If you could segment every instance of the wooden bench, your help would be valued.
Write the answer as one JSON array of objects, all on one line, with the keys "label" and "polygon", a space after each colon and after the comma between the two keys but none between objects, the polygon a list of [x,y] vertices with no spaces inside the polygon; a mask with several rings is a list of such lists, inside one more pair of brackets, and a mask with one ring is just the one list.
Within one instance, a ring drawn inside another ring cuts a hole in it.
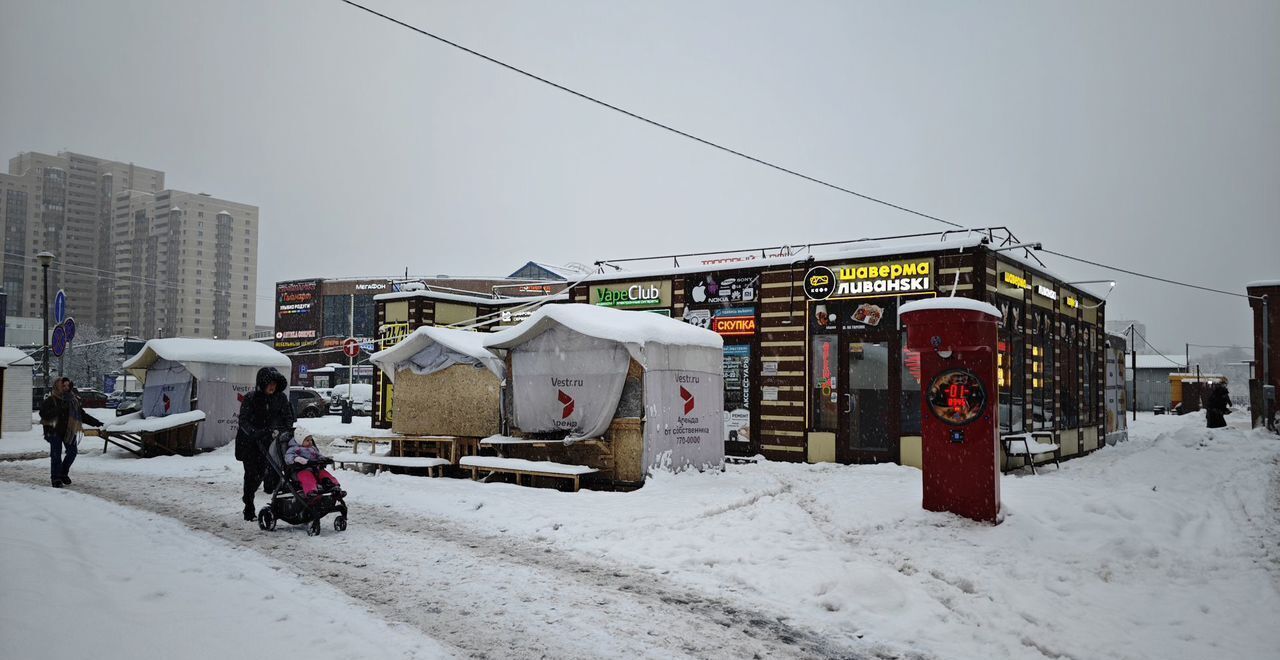
[{"label": "wooden bench", "polygon": [[437,457],[449,459],[452,464],[457,464],[461,456],[468,455],[473,455],[477,453],[477,438],[456,436],[432,435],[405,435],[391,438],[391,455],[398,456],[420,456],[425,453],[433,454]]},{"label": "wooden bench", "polygon": [[442,468],[453,464],[449,460],[441,458],[421,457],[399,457],[380,454],[340,453],[333,456],[334,464],[340,467],[344,467],[348,464],[364,464],[376,466],[375,473],[380,472],[390,467],[413,468],[426,469],[429,476],[441,476]]},{"label": "wooden bench", "polygon": [[[107,452],[109,445],[114,445],[142,458],[173,455],[192,456],[200,451],[196,444],[197,429],[203,418],[202,414],[200,419],[161,428],[143,428],[139,425],[120,425],[109,422],[104,428],[83,430],[85,437],[97,436],[104,441],[103,454]],[[157,422],[158,427],[164,423]]]},{"label": "wooden bench", "polygon": [[515,475],[516,485],[521,485],[521,476],[556,478],[572,481],[574,493],[580,489],[580,479],[583,475],[598,472],[595,468],[585,466],[564,464],[547,461],[533,461],[521,459],[483,456],[465,456],[460,459],[460,465],[470,470],[473,481],[478,478],[478,472],[483,470],[491,474],[500,473]]},{"label": "wooden bench", "polygon": [[1036,457],[1046,454],[1052,454],[1055,466],[1060,470],[1060,445],[1055,443],[1041,443],[1037,439],[1043,437],[1053,440],[1053,432],[1043,431],[1005,435],[1000,438],[1006,455],[1006,468],[1002,472],[1009,472],[1007,459],[1016,456],[1022,457],[1024,462],[1019,468],[1030,466],[1033,474],[1037,474],[1035,462]]}]

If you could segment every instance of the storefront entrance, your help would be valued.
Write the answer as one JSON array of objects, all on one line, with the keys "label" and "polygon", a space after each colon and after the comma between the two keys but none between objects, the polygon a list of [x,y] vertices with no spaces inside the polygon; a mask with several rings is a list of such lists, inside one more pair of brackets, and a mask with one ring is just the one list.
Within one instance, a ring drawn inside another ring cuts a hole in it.
[{"label": "storefront entrance", "polygon": [[896,462],[899,458],[899,443],[902,375],[901,342],[895,321],[897,301],[884,300],[871,303],[848,301],[811,305],[810,322],[810,397],[814,431],[835,432],[835,461],[843,463]]}]

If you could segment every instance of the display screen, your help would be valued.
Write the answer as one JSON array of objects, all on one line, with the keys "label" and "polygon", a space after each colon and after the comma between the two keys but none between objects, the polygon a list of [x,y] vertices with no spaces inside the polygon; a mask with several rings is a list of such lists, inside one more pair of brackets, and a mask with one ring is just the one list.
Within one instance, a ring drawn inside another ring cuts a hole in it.
[{"label": "display screen", "polygon": [[962,425],[970,423],[983,414],[987,400],[985,389],[976,374],[962,369],[955,369],[942,372],[933,379],[930,385],[928,402],[933,414],[943,422],[953,425]]}]

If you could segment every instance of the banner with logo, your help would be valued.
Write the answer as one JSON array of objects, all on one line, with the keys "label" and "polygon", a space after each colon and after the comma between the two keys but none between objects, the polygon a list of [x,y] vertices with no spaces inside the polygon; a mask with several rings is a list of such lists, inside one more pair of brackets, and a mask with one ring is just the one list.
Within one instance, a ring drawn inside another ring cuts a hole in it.
[{"label": "banner with logo", "polygon": [[238,416],[243,398],[256,387],[256,375],[259,367],[207,364],[202,364],[201,377],[196,384],[197,408],[206,413],[206,419],[198,427],[197,448],[210,449],[223,446],[233,441],[238,429]]},{"label": "banner with logo", "polygon": [[586,336],[561,327],[548,330],[511,351],[515,426],[525,432],[567,431],[570,439],[600,437],[608,428],[618,406],[631,358],[625,346],[619,343]]},{"label": "banner with logo", "polygon": [[145,386],[143,390],[142,412],[143,418],[162,417],[172,414],[189,412],[192,388],[193,376],[181,363],[159,358],[147,371]]},{"label": "banner with logo", "polygon": [[932,293],[934,262],[933,257],[895,261],[852,264],[829,267],[825,266],[814,266],[806,273],[803,286],[807,299],[816,300],[921,295]]},{"label": "banner with logo", "polygon": [[646,371],[645,378],[644,466],[649,473],[659,469],[677,472],[690,468],[701,469],[720,466],[724,459],[724,427],[723,379],[721,375],[702,372],[676,370]]}]

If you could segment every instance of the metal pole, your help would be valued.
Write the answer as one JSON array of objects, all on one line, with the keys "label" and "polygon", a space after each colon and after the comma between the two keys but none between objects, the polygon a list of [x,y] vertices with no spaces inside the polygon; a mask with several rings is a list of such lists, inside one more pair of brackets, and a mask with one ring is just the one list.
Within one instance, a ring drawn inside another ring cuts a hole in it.
[{"label": "metal pole", "polygon": [[1138,373],[1136,367],[1136,349],[1135,336],[1136,332],[1132,323],[1129,328],[1130,332],[1131,363],[1132,381],[1132,402],[1131,407],[1133,420],[1136,421],[1137,415],[1137,379]]},{"label": "metal pole", "polygon": [[1190,364],[1189,353],[1189,343],[1184,343],[1185,366],[1186,364],[1188,369]]},{"label": "metal pole", "polygon": [[1270,315],[1269,310],[1269,295],[1262,295],[1262,352],[1263,350],[1261,372],[1264,390],[1263,412],[1265,417],[1264,426],[1275,430],[1271,424],[1272,417],[1270,407],[1265,398],[1265,387],[1269,382],[1270,375],[1269,370],[1270,351],[1269,338]]},{"label": "metal pole", "polygon": [[48,271],[49,269],[49,264],[42,264],[43,278],[43,327],[44,335],[42,356],[43,354],[43,387],[44,395],[48,397],[50,385],[50,371],[49,356],[50,348],[49,325]]}]

